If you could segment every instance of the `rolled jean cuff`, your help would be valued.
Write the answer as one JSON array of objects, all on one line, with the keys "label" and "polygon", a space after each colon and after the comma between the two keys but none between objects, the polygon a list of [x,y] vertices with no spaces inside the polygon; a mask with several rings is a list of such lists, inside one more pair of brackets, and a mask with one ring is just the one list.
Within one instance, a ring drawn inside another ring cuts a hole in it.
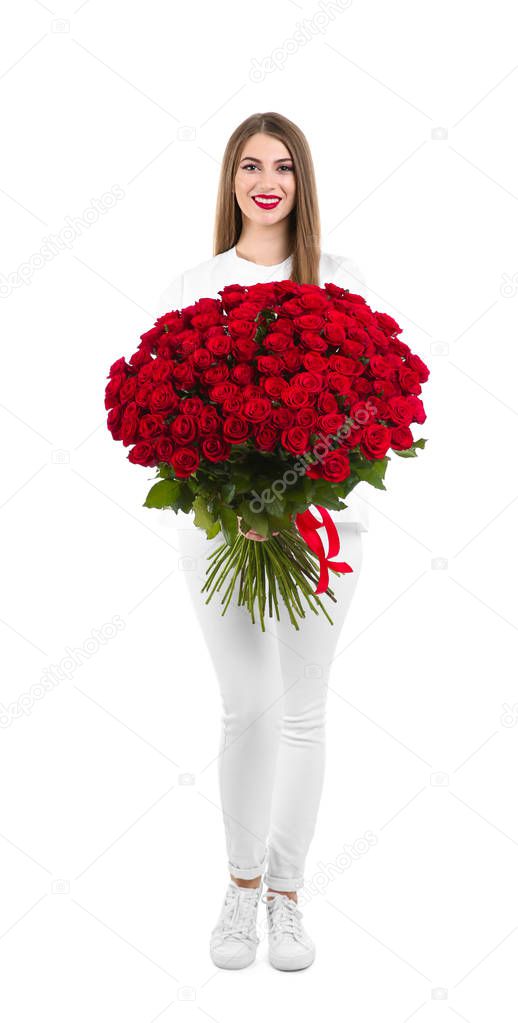
[{"label": "rolled jean cuff", "polygon": [[272,889],[280,891],[295,891],[302,888],[304,885],[304,878],[300,876],[298,877],[277,877],[271,874],[267,871],[265,874],[263,879],[265,884]]},{"label": "rolled jean cuff", "polygon": [[228,864],[228,868],[231,875],[240,879],[247,880],[253,879],[263,874],[266,856],[259,865],[255,866],[242,868],[233,863],[229,859]]}]

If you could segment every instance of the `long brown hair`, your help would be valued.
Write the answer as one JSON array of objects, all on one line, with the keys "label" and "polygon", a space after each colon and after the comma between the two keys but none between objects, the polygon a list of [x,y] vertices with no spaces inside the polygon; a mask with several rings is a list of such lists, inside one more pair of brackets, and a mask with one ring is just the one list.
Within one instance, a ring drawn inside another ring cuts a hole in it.
[{"label": "long brown hair", "polygon": [[216,208],[213,256],[226,251],[237,244],[242,228],[242,214],[233,191],[235,177],[244,143],[250,137],[259,132],[273,136],[283,142],[289,151],[294,165],[296,180],[295,206],[289,215],[292,264],[291,279],[299,283],[319,285],[320,239],[320,220],[314,167],[308,142],[300,128],[283,115],[273,112],[253,114],[246,119],[232,132],[225,149],[220,176]]}]

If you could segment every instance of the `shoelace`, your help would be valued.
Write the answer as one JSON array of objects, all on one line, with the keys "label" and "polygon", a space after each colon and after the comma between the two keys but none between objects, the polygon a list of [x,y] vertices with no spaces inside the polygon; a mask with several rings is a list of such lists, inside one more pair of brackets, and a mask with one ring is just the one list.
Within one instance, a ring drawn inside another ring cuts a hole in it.
[{"label": "shoelace", "polygon": [[274,935],[286,934],[307,946],[301,921],[302,914],[294,900],[287,896],[276,893],[265,892],[260,899],[269,907],[269,918],[271,922],[271,928]]},{"label": "shoelace", "polygon": [[257,940],[251,932],[257,908],[257,889],[245,888],[236,888],[229,886],[222,911],[220,920],[214,929],[213,934],[222,938],[239,936],[248,942]]}]

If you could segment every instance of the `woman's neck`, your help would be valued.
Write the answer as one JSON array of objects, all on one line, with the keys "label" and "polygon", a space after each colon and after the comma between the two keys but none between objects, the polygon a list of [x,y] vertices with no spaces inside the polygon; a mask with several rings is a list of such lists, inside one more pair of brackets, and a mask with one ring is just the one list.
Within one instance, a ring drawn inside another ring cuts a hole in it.
[{"label": "woman's neck", "polygon": [[277,265],[285,261],[292,253],[292,240],[285,228],[278,230],[273,226],[265,230],[255,229],[255,225],[244,225],[236,245],[236,253],[239,257],[264,266]]}]

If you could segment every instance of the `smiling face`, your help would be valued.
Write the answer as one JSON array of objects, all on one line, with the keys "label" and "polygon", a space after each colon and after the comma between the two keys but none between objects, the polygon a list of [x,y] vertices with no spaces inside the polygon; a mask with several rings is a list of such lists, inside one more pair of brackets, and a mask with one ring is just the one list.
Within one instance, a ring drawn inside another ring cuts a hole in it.
[{"label": "smiling face", "polygon": [[254,223],[262,226],[277,223],[289,215],[295,204],[296,185],[294,165],[289,151],[283,142],[272,136],[262,133],[256,133],[247,140],[243,147],[234,183],[236,199],[243,215]]}]

